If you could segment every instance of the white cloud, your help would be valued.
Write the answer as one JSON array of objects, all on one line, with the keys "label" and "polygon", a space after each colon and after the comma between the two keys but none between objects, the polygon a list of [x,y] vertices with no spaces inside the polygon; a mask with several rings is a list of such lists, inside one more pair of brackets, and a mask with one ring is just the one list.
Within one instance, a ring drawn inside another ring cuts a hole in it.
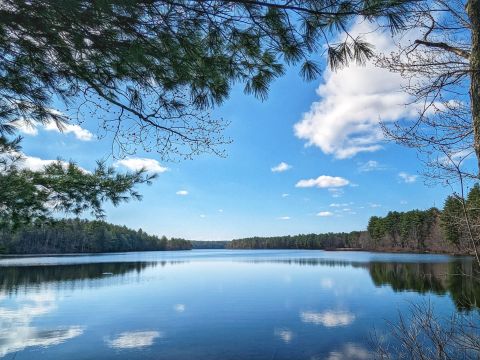
[{"label": "white cloud", "polygon": [[201,217],[199,218],[206,218],[206,216],[207,215],[203,214],[198,215]]},{"label": "white cloud", "polygon": [[18,129],[21,132],[28,135],[35,136],[38,134],[38,130],[35,124],[35,123],[25,121],[24,119],[22,119],[11,122],[11,125]]},{"label": "white cloud", "polygon": [[369,203],[369,206],[372,208],[379,208],[383,206],[381,204],[373,203]]},{"label": "white cloud", "polygon": [[219,214],[220,213],[223,213],[225,211],[222,209],[218,209]]},{"label": "white cloud", "polygon": [[289,196],[289,194],[288,193],[284,193],[281,195],[283,199],[284,198],[285,198]]},{"label": "white cloud", "polygon": [[41,126],[44,130],[48,131],[52,131],[59,132],[66,134],[72,133],[78,140],[85,141],[90,141],[95,137],[89,130],[85,129],[80,126],[76,124],[68,124],[64,125],[59,129],[55,122],[50,121],[42,125],[35,122],[30,122],[23,119],[13,121],[12,123],[18,130],[25,134],[29,135],[34,136],[38,135],[38,127]]},{"label": "white cloud", "polygon": [[292,168],[292,166],[284,162],[280,162],[277,166],[272,167],[271,170],[273,172],[283,172],[288,170]]},{"label": "white cloud", "polygon": [[125,349],[142,348],[152,346],[155,339],[163,336],[163,334],[157,331],[137,331],[135,332],[125,332],[120,334],[114,339],[108,341],[109,346],[113,348],[120,349]]},{"label": "white cloud", "polygon": [[180,190],[176,192],[176,195],[183,196],[185,196],[189,194],[190,193],[186,190]]},{"label": "white cloud", "polygon": [[316,216],[322,217],[326,217],[334,215],[333,214],[333,213],[329,211],[323,211],[316,214]]},{"label": "white cloud", "polygon": [[386,167],[378,162],[374,160],[370,160],[366,162],[359,164],[358,171],[361,172],[368,172],[380,170],[384,170]]},{"label": "white cloud", "polygon": [[[21,153],[16,153],[22,156],[21,160],[16,164],[19,168],[24,169],[28,169],[34,171],[43,171],[44,167],[52,164],[58,162],[60,162],[65,169],[69,163],[64,161],[58,160],[46,159],[42,159],[38,157],[31,156]],[[89,171],[77,165],[79,169],[86,173],[90,173]]]},{"label": "white cloud", "polygon": [[181,313],[185,311],[186,307],[184,304],[175,304],[174,306],[174,310],[179,313]]},{"label": "white cloud", "polygon": [[412,183],[416,182],[418,175],[415,175],[409,174],[405,172],[400,172],[398,175],[404,183]]},{"label": "white cloud", "polygon": [[348,312],[342,311],[336,311],[328,310],[322,313],[310,311],[301,312],[300,315],[301,321],[305,323],[311,323],[317,325],[322,325],[326,327],[331,327],[346,326],[352,323],[355,319],[355,315]]},{"label": "white cloud", "polygon": [[168,168],[161,166],[159,162],[155,159],[143,158],[128,158],[120,160],[115,162],[115,166],[121,166],[133,171],[137,171],[143,168],[144,169],[149,172],[156,173],[162,173],[168,171]]},{"label": "white cloud", "polygon": [[278,218],[280,220],[289,220],[292,218],[288,216],[283,216]]},{"label": "white cloud", "polygon": [[315,179],[307,179],[298,181],[295,186],[301,188],[315,187],[322,188],[332,188],[341,187],[345,186],[349,184],[348,180],[341,177],[335,177],[324,175],[322,175]]},{"label": "white cloud", "polygon": [[85,129],[80,126],[76,124],[70,124],[64,125],[60,130],[54,122],[50,122],[45,125],[44,124],[44,129],[48,131],[54,131],[63,133],[67,134],[69,133],[73,133],[78,140],[84,141],[88,141],[92,140],[94,136],[89,130]]},{"label": "white cloud", "polygon": [[355,204],[352,202],[348,202],[350,203],[332,203],[328,206],[333,207],[337,207],[337,208],[341,207],[345,207]]},{"label": "white cloud", "polygon": [[[347,67],[336,72],[326,69],[323,75],[323,80],[316,92],[321,98],[312,104],[310,109],[294,127],[295,134],[298,138],[306,140],[308,145],[318,146],[326,154],[331,154],[340,159],[349,158],[361,152],[372,152],[381,149],[383,134],[379,126],[379,121],[388,122],[413,118],[418,115],[417,105],[407,105],[411,97],[401,90],[405,80],[400,75],[374,66],[373,62],[368,62],[365,67],[352,63]],[[362,35],[363,39],[375,46],[376,51],[382,53],[389,53],[395,49],[395,44],[388,32],[382,33],[375,31],[374,25],[367,22],[363,22],[353,26],[348,33],[353,36]]]},{"label": "white cloud", "polygon": [[[24,155],[23,159],[20,165],[20,167],[32,170],[33,171],[41,171],[46,166],[56,162],[58,160],[46,160],[36,157]],[[67,163],[62,161],[62,164],[66,165]]]},{"label": "white cloud", "polygon": [[344,193],[343,189],[339,188],[329,188],[328,190],[333,198],[337,198],[341,197]]}]

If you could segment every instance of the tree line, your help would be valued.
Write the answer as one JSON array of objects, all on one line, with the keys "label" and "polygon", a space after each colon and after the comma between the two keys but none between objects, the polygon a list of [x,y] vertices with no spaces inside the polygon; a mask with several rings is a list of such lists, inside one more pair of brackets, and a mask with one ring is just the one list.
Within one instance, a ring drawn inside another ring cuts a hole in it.
[{"label": "tree line", "polygon": [[172,238],[168,239],[164,236],[160,237],[148,234],[141,229],[135,230],[101,221],[93,221],[77,219],[61,219],[35,225],[27,225],[14,232],[6,230],[0,231],[0,252],[10,254],[35,254],[58,253],[89,253],[112,252],[147,251],[180,250],[191,250],[191,244],[188,240]]},{"label": "tree line", "polygon": [[234,249],[340,249],[352,248],[366,250],[430,252],[472,254],[475,249],[470,238],[477,238],[480,227],[480,185],[477,184],[471,188],[465,200],[463,196],[451,195],[446,199],[442,210],[435,208],[424,210],[413,210],[405,212],[390,211],[385,217],[373,216],[369,220],[367,231],[359,231],[335,233],[311,234],[303,234],[291,236],[255,237],[234,240],[227,244],[227,248]]},{"label": "tree line", "polygon": [[257,237],[246,238],[233,240],[227,244],[227,248],[234,249],[332,249],[357,247],[367,233],[359,231],[354,231],[349,233],[343,232],[339,233],[309,234],[302,234],[291,236]]}]

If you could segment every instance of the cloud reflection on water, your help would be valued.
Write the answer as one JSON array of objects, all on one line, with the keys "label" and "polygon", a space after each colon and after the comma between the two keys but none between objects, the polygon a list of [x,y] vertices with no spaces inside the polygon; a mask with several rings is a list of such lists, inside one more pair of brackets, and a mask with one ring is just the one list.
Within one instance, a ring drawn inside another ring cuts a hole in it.
[{"label": "cloud reflection on water", "polygon": [[317,325],[322,325],[326,327],[331,327],[346,326],[351,324],[355,319],[355,315],[349,312],[345,311],[340,311],[328,310],[323,312],[305,311],[301,312],[300,315],[301,321],[305,323],[309,323]]},{"label": "cloud reflection on water", "polygon": [[[60,344],[66,341],[82,335],[84,331],[84,327],[78,326],[70,326],[58,327],[51,329],[42,329],[31,325],[35,318],[48,314],[56,309],[56,299],[53,294],[48,292],[41,294],[32,294],[17,300],[10,307],[0,306],[0,357],[6,356],[7,354],[23,350],[27,348],[36,346],[47,347]],[[6,297],[0,295],[0,301],[6,301]]]},{"label": "cloud reflection on water", "polygon": [[113,348],[118,349],[129,349],[142,348],[152,346],[156,338],[161,338],[165,335],[163,333],[156,331],[133,331],[131,332],[126,332],[120,333],[117,337],[112,340],[107,340],[108,345]]}]

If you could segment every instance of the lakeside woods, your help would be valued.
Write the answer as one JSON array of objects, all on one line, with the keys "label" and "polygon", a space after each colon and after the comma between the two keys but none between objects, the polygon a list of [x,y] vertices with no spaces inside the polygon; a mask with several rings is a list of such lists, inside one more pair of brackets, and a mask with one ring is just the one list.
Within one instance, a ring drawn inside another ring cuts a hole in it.
[{"label": "lakeside woods", "polygon": [[146,251],[182,250],[191,249],[191,244],[188,240],[154,236],[146,233],[140,229],[138,231],[130,229],[125,226],[121,226],[110,224],[104,221],[92,221],[76,219],[64,219],[60,220],[54,220],[39,226],[32,225],[24,226],[16,232],[0,231],[0,253],[13,254],[35,254],[88,253],[113,252]]},{"label": "lakeside woods", "polygon": [[[141,229],[135,230],[101,221],[93,221],[74,219],[52,220],[48,223],[37,226],[33,225],[24,226],[15,232],[4,230],[0,232],[0,253],[13,254],[83,253],[178,250],[227,248],[232,249],[354,249],[377,251],[425,252],[456,254],[471,254],[472,250],[468,241],[468,225],[464,220],[462,200],[450,195],[446,200],[443,209],[414,210],[406,212],[391,211],[384,217],[374,216],[370,218],[366,231],[314,234],[302,234],[291,236],[255,237],[224,241],[193,241],[149,235]],[[471,225],[475,226],[479,223],[480,195],[480,186],[476,185],[471,189],[464,205]]]}]

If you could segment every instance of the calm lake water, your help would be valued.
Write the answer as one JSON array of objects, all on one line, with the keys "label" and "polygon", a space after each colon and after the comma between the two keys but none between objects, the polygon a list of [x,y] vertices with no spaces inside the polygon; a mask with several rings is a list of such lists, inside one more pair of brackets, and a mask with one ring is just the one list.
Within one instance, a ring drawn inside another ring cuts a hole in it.
[{"label": "calm lake water", "polygon": [[472,299],[480,297],[480,290],[467,276],[455,275],[472,271],[472,259],[435,255],[386,254],[362,252],[343,252],[271,250],[195,250],[190,251],[17,258],[0,258],[0,359],[193,359],[197,360],[212,359],[289,359],[368,359],[371,346],[369,339],[373,328],[380,332],[385,330],[387,320],[395,321],[399,311],[406,313],[412,303],[430,301],[440,312],[470,311]]}]

